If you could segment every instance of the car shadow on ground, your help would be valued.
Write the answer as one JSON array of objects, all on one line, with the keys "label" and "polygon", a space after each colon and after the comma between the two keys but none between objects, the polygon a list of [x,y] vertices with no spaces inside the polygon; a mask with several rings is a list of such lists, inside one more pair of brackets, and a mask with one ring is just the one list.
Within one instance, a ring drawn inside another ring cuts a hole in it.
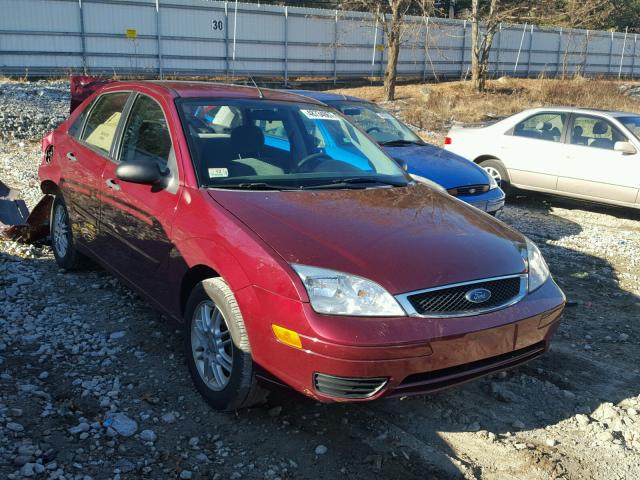
[{"label": "car shadow on ground", "polygon": [[[97,324],[95,318],[84,319],[100,329],[127,329],[127,346],[110,371],[101,370],[102,374],[125,375],[133,387],[129,390],[130,408],[150,411],[155,417],[172,410],[182,416],[179,426],[158,424],[154,427],[160,439],[157,445],[168,448],[166,462],[185,462],[181,453],[171,449],[192,437],[202,437],[201,448],[215,450],[214,444],[221,440],[234,448],[235,462],[288,462],[296,478],[327,478],[340,474],[355,478],[450,478],[480,476],[483,466],[479,456],[493,454],[497,460],[505,455],[502,445],[527,435],[527,431],[553,426],[580,413],[589,414],[605,402],[615,403],[640,394],[640,386],[631,372],[627,346],[617,341],[617,332],[628,327],[637,307],[630,295],[619,288],[614,268],[605,260],[551,243],[582,231],[578,224],[552,214],[527,216],[523,231],[540,245],[558,282],[570,301],[550,352],[527,365],[504,374],[498,374],[436,394],[400,399],[386,399],[364,404],[322,404],[285,389],[273,389],[265,406],[224,414],[209,408],[191,385],[183,354],[182,337],[143,300],[122,286],[113,286],[111,275],[96,266],[71,275],[80,284],[97,280],[101,287],[92,293],[99,301],[109,304],[106,290],[125,299],[117,305],[129,313],[124,325],[115,310]],[[544,473],[529,477],[526,468],[547,469],[549,476],[557,469],[557,461],[539,462],[539,455],[553,455],[550,448],[534,445],[534,449],[510,450],[509,461],[523,472],[520,478],[544,478]],[[77,415],[98,416],[100,408],[88,398],[77,399]],[[32,261],[55,275],[56,267],[50,258]],[[85,295],[71,293],[68,303],[84,305]],[[133,444],[127,455],[144,454],[144,446]],[[66,383],[60,382],[60,395],[70,395]],[[58,275],[58,285],[64,289],[65,276]],[[233,472],[226,465],[212,471]],[[526,216],[525,207],[513,213]],[[633,323],[631,334],[640,333]],[[257,472],[245,476],[263,478]],[[11,282],[0,279],[1,287]],[[136,357],[135,350],[145,353]]]}]

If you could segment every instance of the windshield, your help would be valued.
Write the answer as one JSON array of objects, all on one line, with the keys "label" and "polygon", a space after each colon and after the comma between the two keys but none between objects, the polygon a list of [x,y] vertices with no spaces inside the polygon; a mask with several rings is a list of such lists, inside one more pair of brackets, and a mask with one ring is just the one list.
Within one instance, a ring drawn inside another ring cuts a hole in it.
[{"label": "windshield", "polygon": [[374,184],[402,186],[410,182],[402,169],[361,132],[335,111],[318,105],[261,100],[208,99],[184,99],[177,102],[200,185],[208,187],[269,189],[328,188],[365,188]]},{"label": "windshield", "polygon": [[627,117],[618,117],[617,120],[621,123],[638,139],[640,139],[640,116],[629,116]]},{"label": "windshield", "polygon": [[332,106],[340,111],[359,127],[365,131],[380,144],[397,142],[416,143],[423,144],[422,140],[408,127],[401,122],[388,112],[377,105],[366,102],[335,101],[337,102],[330,102]]}]

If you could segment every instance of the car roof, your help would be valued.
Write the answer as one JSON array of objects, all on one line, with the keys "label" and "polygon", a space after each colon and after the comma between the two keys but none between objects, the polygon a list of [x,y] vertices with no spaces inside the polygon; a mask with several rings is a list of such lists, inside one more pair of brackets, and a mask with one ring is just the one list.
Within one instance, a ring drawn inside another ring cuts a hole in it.
[{"label": "car roof", "polygon": [[104,87],[103,91],[143,88],[151,88],[160,93],[169,94],[175,98],[186,98],[215,97],[260,100],[262,92],[262,99],[280,101],[322,105],[320,101],[304,96],[272,89],[220,83],[199,81],[175,81],[151,80],[149,81],[121,81],[111,82]]},{"label": "car roof", "polygon": [[529,113],[544,112],[555,112],[578,113],[586,114],[605,115],[613,117],[634,116],[638,116],[639,114],[631,112],[615,111],[594,108],[572,107],[562,107],[555,106],[551,107],[540,107],[523,111]]},{"label": "car roof", "polygon": [[308,90],[294,89],[296,90],[287,90],[287,91],[295,94],[300,95],[317,100],[323,102],[350,101],[354,102],[371,103],[366,100],[357,97],[340,94]]}]

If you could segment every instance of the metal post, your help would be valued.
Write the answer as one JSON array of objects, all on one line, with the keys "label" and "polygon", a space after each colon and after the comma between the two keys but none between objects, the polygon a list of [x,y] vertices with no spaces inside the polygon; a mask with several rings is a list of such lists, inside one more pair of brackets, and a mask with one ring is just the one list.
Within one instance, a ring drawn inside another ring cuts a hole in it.
[{"label": "metal post", "polygon": [[235,0],[233,30],[233,35],[232,58],[233,61],[232,66],[232,77],[235,77],[236,53],[236,44],[237,22],[237,16],[238,0]]},{"label": "metal post", "polygon": [[586,40],[583,63],[583,70],[582,74],[586,76],[587,68],[588,57],[589,35],[589,30],[587,30],[586,35]]},{"label": "metal post", "polygon": [[285,87],[288,86],[288,6],[285,6],[284,9],[284,83]]},{"label": "metal post", "polygon": [[79,4],[80,33],[81,37],[81,52],[82,66],[83,74],[86,75],[87,73],[86,50],[85,31],[84,21],[84,17],[82,5],[82,0],[78,0]]},{"label": "metal post", "polygon": [[621,77],[622,70],[624,58],[624,54],[626,46],[626,42],[628,33],[628,27],[626,27],[625,32],[622,49],[621,52],[621,56],[618,74],[618,79],[622,78]]},{"label": "metal post", "polygon": [[634,78],[635,74],[636,58],[637,35],[638,34],[634,34],[634,39],[633,56],[631,72],[631,78]]},{"label": "metal post", "polygon": [[613,56],[614,33],[615,32],[611,32],[611,36],[609,54],[609,62],[608,69],[607,73],[610,74],[611,72],[612,60],[613,60],[612,56]]},{"label": "metal post", "polygon": [[559,36],[557,56],[556,63],[556,70],[555,75],[557,78],[560,71],[561,59],[563,31],[562,26],[559,31]]},{"label": "metal post", "polygon": [[523,31],[520,44],[518,51],[516,60],[513,72],[515,77],[515,73],[516,74],[520,56],[523,43],[526,32],[527,27],[527,23],[525,23],[523,30]]},{"label": "metal post", "polygon": [[375,17],[374,32],[373,47],[372,51],[371,72],[371,77],[373,77],[375,63],[376,57],[377,37],[378,31],[378,22],[379,6]]},{"label": "metal post", "polygon": [[429,37],[430,27],[429,23],[430,19],[431,18],[427,17],[426,22],[425,45],[424,56],[423,69],[423,73],[422,77],[424,83],[426,80],[427,61],[428,59]]},{"label": "metal post", "polygon": [[158,67],[159,73],[159,77],[162,81],[163,77],[162,54],[161,26],[160,9],[159,4],[160,0],[156,0],[156,18],[157,40]]},{"label": "metal post", "polygon": [[337,82],[337,60],[338,38],[338,12],[339,11],[335,10],[334,34],[334,44],[333,55],[334,77],[334,86]]},{"label": "metal post", "polygon": [[[385,41],[385,37],[384,28],[383,26],[381,33],[381,42],[382,48],[380,52],[380,72],[379,74],[381,78],[383,78],[384,72],[384,61],[385,47],[384,49]],[[385,20],[386,22],[386,14],[383,13]]]},{"label": "metal post", "polygon": [[466,24],[467,22],[468,21],[464,20],[463,25],[463,38],[462,49],[460,65],[460,78],[463,78],[464,72],[464,67],[466,52]]},{"label": "metal post", "polygon": [[498,39],[496,57],[496,64],[495,66],[496,72],[501,72],[500,68],[501,64],[501,60],[502,38],[502,21],[499,25],[498,34]]},{"label": "metal post", "polygon": [[228,8],[228,2],[225,2],[225,36],[224,40],[225,46],[225,73],[226,81],[228,81],[230,64],[229,59],[229,37],[228,33],[229,29]]},{"label": "metal post", "polygon": [[528,53],[527,74],[527,78],[531,77],[530,76],[531,62],[532,51],[533,41],[533,35],[534,27],[535,26],[531,25],[530,36],[529,49]]}]

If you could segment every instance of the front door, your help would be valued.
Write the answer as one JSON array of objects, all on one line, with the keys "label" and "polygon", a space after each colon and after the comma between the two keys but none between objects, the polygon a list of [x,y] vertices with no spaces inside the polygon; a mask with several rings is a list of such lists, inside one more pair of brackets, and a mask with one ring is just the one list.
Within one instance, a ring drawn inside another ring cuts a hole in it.
[{"label": "front door", "polygon": [[541,112],[533,115],[520,122],[509,132],[503,138],[498,155],[508,170],[511,182],[516,185],[548,191],[556,190],[557,178],[557,167],[563,155],[563,149],[562,138],[569,115],[562,112]]},{"label": "front door", "polygon": [[629,204],[633,205],[636,200],[640,186],[640,153],[627,154],[613,150],[616,142],[628,142],[627,137],[614,125],[604,118],[577,114],[572,117],[570,134],[567,139],[566,154],[558,172],[558,191],[599,201]]},{"label": "front door", "polygon": [[[166,119],[160,104],[147,95],[138,94],[132,106],[124,127],[116,161],[107,163],[102,176],[102,206],[100,226],[100,251],[110,266],[155,299],[162,298],[167,281],[158,275],[159,268],[167,261],[171,247],[170,235],[172,219],[178,202],[179,188],[176,158]],[[116,177],[116,168],[120,162],[149,162],[157,164],[162,171],[168,171],[167,183],[161,186],[136,184],[122,181]]]}]

